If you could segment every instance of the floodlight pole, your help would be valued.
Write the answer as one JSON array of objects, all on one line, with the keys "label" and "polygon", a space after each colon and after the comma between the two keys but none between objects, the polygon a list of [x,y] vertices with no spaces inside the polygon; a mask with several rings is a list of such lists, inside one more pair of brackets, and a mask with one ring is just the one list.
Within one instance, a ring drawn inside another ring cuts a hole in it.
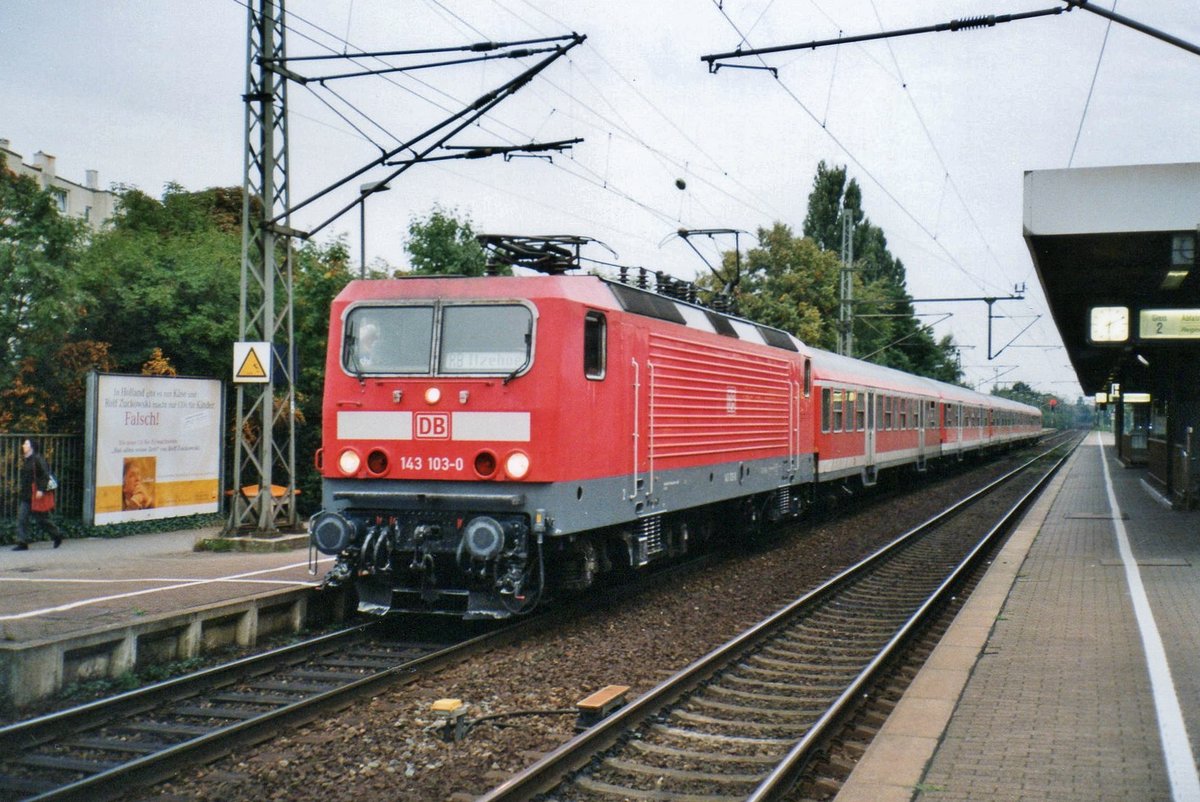
[{"label": "floodlight pole", "polygon": [[367,260],[366,253],[366,200],[369,195],[374,193],[387,191],[391,188],[385,182],[377,181],[363,184],[360,188],[360,278],[364,280],[367,276],[366,269]]},{"label": "floodlight pole", "polygon": [[[289,198],[286,79],[268,67],[286,57],[284,0],[256,0],[248,6],[245,148],[243,198],[243,234],[238,341],[270,343],[268,382],[259,384],[237,383],[232,496],[226,534],[275,534],[281,526],[291,530],[296,527],[294,337],[292,263],[288,221]],[[270,222],[283,214],[281,225]]]},{"label": "floodlight pole", "polygon": [[854,343],[853,338],[854,314],[853,303],[853,273],[854,249],[853,244],[854,224],[851,210],[843,205],[841,209],[842,215],[842,235],[840,281],[840,291],[838,337],[838,354],[853,357]]}]

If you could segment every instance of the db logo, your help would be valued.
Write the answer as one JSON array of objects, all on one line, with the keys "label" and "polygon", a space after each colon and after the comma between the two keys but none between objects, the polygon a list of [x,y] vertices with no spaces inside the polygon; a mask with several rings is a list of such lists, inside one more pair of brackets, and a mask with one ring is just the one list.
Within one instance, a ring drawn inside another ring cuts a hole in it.
[{"label": "db logo", "polygon": [[422,439],[450,439],[450,418],[448,413],[416,413],[415,418],[416,437]]}]

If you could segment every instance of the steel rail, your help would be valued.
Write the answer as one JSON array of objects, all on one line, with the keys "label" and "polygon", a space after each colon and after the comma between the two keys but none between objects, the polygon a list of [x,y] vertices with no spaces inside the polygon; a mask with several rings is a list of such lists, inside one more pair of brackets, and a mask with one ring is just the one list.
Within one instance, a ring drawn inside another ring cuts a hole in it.
[{"label": "steel rail", "polygon": [[1070,453],[1060,457],[1031,489],[1025,493],[984,536],[871,661],[818,720],[747,798],[747,802],[764,802],[778,798],[790,788],[821,745],[868,685],[903,647],[914,633],[948,598],[964,578],[990,550],[995,542],[1012,526],[1066,461]]},{"label": "steel rail", "polygon": [[379,623],[369,622],[197,671],[60,711],[0,727],[0,754],[12,754],[14,750],[28,749],[83,728],[99,726],[114,719],[193,695],[204,687],[223,684],[238,676],[295,660],[329,647],[360,637]]},{"label": "steel rail", "polygon": [[[433,670],[483,649],[507,643],[524,635],[530,628],[542,625],[541,617],[533,617],[496,631],[486,633],[439,650],[398,664],[324,692],[320,692],[252,718],[216,728],[212,731],[28,798],[32,800],[98,800],[115,798],[126,793],[131,786],[151,784],[169,778],[182,769],[227,753],[234,747],[263,741],[277,733],[281,727],[293,727],[310,721],[324,713],[343,708],[358,698],[388,684],[419,676],[420,672]],[[348,630],[222,666],[161,684],[186,693],[156,697],[160,702],[193,695],[214,684],[213,676],[234,677],[245,672],[245,668],[270,656],[277,662],[294,662],[300,647],[312,647],[314,642],[327,646],[338,638],[359,630],[382,626],[377,621]],[[137,691],[86,706],[100,718],[78,719],[90,726],[93,722],[110,723],[121,715],[151,709],[153,704],[130,704]],[[105,702],[120,702],[121,712],[104,716]],[[205,677],[202,689],[188,688],[200,674]],[[72,710],[45,719],[67,718]],[[42,720],[27,722],[30,728]]]},{"label": "steel rail", "polygon": [[[799,613],[858,577],[868,573],[903,547],[1027,470],[1032,465],[1054,451],[1050,449],[1031,459],[894,539],[871,555],[840,573],[726,643],[709,652],[607,718],[576,736],[480,797],[476,802],[512,802],[529,799],[554,787],[567,775],[583,767],[599,752],[610,747],[639,723],[651,717],[724,668],[738,656],[746,652],[784,626]],[[848,691],[843,697],[850,699],[854,694]]]},{"label": "steel rail", "polygon": [[[347,685],[263,713],[260,717],[213,729],[210,733],[166,746],[162,750],[48,791],[31,791],[28,800],[86,799],[91,802],[117,795],[134,783],[145,785],[168,778],[185,767],[221,755],[237,744],[265,740],[261,730],[270,727],[270,736],[280,727],[302,724],[329,709],[340,709],[378,686],[400,681],[482,650],[504,645],[571,616],[585,602],[588,606],[618,603],[633,588],[628,582],[597,590],[583,602],[569,603],[441,650],[397,665]],[[8,755],[37,748],[91,730],[192,697],[201,697],[206,689],[224,687],[248,676],[261,677],[264,673],[318,656],[388,625],[387,621],[373,621],[240,659],[59,712],[0,728],[0,754]],[[715,556],[709,553],[650,574],[635,584],[637,588],[653,587],[710,562]]]}]

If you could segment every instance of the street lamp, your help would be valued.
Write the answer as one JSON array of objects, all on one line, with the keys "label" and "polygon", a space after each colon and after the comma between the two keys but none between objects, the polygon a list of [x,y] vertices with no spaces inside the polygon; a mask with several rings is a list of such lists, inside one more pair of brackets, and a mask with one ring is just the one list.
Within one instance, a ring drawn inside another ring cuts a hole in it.
[{"label": "street lamp", "polygon": [[360,278],[366,279],[365,221],[365,213],[366,199],[369,195],[381,192],[387,191],[391,188],[383,180],[361,184],[360,189]]}]

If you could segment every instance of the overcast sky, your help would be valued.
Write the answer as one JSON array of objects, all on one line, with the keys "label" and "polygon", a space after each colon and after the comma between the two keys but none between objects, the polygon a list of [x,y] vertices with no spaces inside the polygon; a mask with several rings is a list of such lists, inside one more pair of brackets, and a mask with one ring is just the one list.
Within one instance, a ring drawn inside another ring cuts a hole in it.
[{"label": "overcast sky", "polygon": [[[585,141],[554,157],[443,162],[416,166],[367,202],[367,256],[403,268],[407,223],[440,205],[468,218],[480,233],[585,235],[601,240],[618,255],[592,245],[584,255],[692,278],[707,267],[673,232],[679,229],[732,228],[744,231],[742,248],[754,245],[753,233],[779,220],[800,234],[816,164],[846,165],[863,190],[865,210],[905,265],[914,298],[1004,296],[1023,283],[1026,300],[996,303],[992,350],[1013,344],[988,361],[985,304],[918,304],[935,330],[959,342],[967,379],[983,390],[1018,379],[1073,401],[1079,391],[1046,305],[1022,233],[1022,175],[1030,169],[1200,161],[1200,58],[1083,10],[986,28],[782,53],[735,63],[778,70],[707,69],[703,55],[936,24],[958,19],[1063,6],[1054,0],[818,0],[609,0],[290,0],[288,56],[404,50],[583,33],[588,39],[451,144],[499,145],[581,138]],[[242,183],[247,7],[237,0],[0,0],[0,136],[29,163],[38,150],[57,156],[58,174],[82,184],[85,169],[98,169],[102,185],[131,184],[157,197],[169,181],[191,189]],[[507,61],[289,87],[291,200],[301,201],[423,131],[533,63]],[[1123,0],[1116,11],[1192,42],[1200,42],[1200,22],[1190,1]],[[359,184],[387,175],[380,167],[293,216],[293,227],[309,230],[355,198]],[[358,260],[360,219],[354,210],[315,235],[320,242],[343,236]],[[308,78],[379,65],[362,59],[292,65]],[[709,262],[733,240],[699,241]]]}]

